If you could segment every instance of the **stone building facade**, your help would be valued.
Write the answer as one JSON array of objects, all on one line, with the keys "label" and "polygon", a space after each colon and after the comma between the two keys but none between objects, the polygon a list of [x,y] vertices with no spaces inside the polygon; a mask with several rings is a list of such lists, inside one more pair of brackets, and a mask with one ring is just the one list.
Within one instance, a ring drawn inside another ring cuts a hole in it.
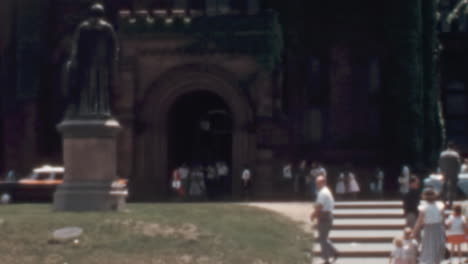
[{"label": "stone building facade", "polygon": [[[104,1],[108,11],[107,15],[117,28],[121,46],[119,84],[112,93],[112,109],[123,128],[118,139],[118,175],[129,179],[131,196],[134,200],[162,200],[169,197],[170,187],[169,181],[172,170],[183,163],[201,164],[221,160],[227,161],[231,169],[231,195],[240,196],[240,172],[245,165],[252,169],[254,180],[254,192],[258,198],[272,198],[283,192],[289,192],[281,178],[281,168],[288,160],[296,163],[301,159],[325,161],[327,165],[339,167],[348,162],[371,169],[378,164],[385,164],[396,152],[388,152],[386,142],[392,142],[391,125],[395,118],[406,114],[392,109],[394,105],[388,99],[394,88],[384,84],[403,70],[389,63],[396,52],[387,49],[388,34],[383,31],[386,17],[374,11],[380,8],[378,1],[367,0],[358,5],[342,0],[335,6],[331,4],[321,5],[322,1],[296,1],[303,4],[301,20],[293,14],[268,10],[268,1],[244,0],[173,0],[169,1],[147,0],[110,0]],[[61,138],[54,128],[63,116],[64,106],[59,75],[68,56],[72,32],[90,1],[46,0],[25,0],[21,1],[5,0],[3,4],[14,11],[12,21],[22,21],[22,17],[37,17],[42,23],[14,23],[9,46],[0,41],[0,50],[7,45],[11,55],[1,53],[3,81],[16,88],[2,91],[2,115],[0,141],[2,158],[0,172],[13,169],[26,174],[32,167],[45,163],[61,164]],[[25,7],[35,11],[24,13]]]}]

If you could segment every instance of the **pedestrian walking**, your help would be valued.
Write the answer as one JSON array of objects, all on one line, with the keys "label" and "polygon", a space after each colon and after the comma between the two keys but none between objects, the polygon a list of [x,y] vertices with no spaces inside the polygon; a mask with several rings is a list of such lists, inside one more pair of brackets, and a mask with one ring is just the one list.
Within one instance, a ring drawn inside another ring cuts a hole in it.
[{"label": "pedestrian walking", "polygon": [[326,180],[327,176],[327,173],[325,169],[319,162],[315,161],[313,161],[311,167],[312,165],[309,176],[309,181],[308,179],[309,185],[310,197],[314,200],[316,196],[317,192],[315,184],[316,180],[319,176],[323,176]]},{"label": "pedestrian walking", "polygon": [[300,199],[305,198],[305,194],[306,178],[308,177],[307,162],[304,160],[302,160],[299,165],[298,169],[295,171],[294,178],[294,191],[296,195],[296,197]]},{"label": "pedestrian walking", "polygon": [[250,170],[247,166],[244,166],[244,168],[241,175],[242,185],[244,197],[245,200],[249,200],[251,197],[251,186],[252,176]]},{"label": "pedestrian walking", "polygon": [[352,199],[355,200],[357,199],[357,195],[360,191],[360,188],[358,182],[354,173],[350,172],[347,173],[349,174],[347,174],[349,178],[348,182],[349,184],[349,192],[351,196]]},{"label": "pedestrian walking", "polygon": [[209,164],[206,168],[205,179],[206,193],[209,200],[211,200],[215,198],[217,193],[217,175],[215,167],[211,164]]},{"label": "pedestrian walking", "polygon": [[414,239],[422,228],[423,231],[421,247],[420,262],[426,264],[440,264],[444,258],[445,252],[445,241],[444,218],[444,204],[440,201],[438,201],[438,194],[432,189],[426,189],[423,193],[423,198],[424,202],[419,206],[419,215],[412,233]]},{"label": "pedestrian walking", "polygon": [[205,174],[204,176],[203,168],[201,165],[197,165],[194,169],[192,169],[190,174],[189,193],[192,199],[193,198],[204,198],[206,191],[205,178],[204,180]]},{"label": "pedestrian walking", "polygon": [[220,193],[223,197],[230,193],[230,189],[229,172],[229,168],[226,162],[225,161],[221,161],[216,164],[216,169],[218,177],[219,183]]},{"label": "pedestrian walking", "polygon": [[420,197],[421,195],[419,178],[414,175],[410,177],[409,184],[409,190],[403,197],[403,206],[404,214],[406,221],[406,226],[412,228],[414,227],[417,218],[419,213],[418,207],[420,203]]},{"label": "pedestrian walking", "polygon": [[188,193],[189,189],[189,177],[190,171],[187,164],[185,163],[183,163],[179,168],[179,174],[181,181],[182,188],[184,191],[184,193]]},{"label": "pedestrian walking", "polygon": [[460,264],[462,259],[461,250],[461,245],[466,242],[465,235],[465,230],[467,227],[466,221],[462,215],[462,207],[459,205],[455,205],[453,208],[453,212],[447,220],[446,223],[447,230],[446,233],[447,237],[447,241],[451,246],[450,250],[451,254],[451,257],[455,257],[456,253],[458,256]]},{"label": "pedestrian walking", "polygon": [[384,173],[382,169],[378,167],[376,170],[375,174],[372,178],[372,180],[370,184],[370,189],[373,194],[380,199],[383,198],[383,187],[384,177]]},{"label": "pedestrian walking", "polygon": [[457,190],[458,176],[460,172],[461,167],[460,160],[460,156],[456,150],[453,142],[449,142],[447,145],[447,149],[442,152],[439,159],[439,166],[444,179],[443,189],[442,187],[443,200],[447,207],[450,209],[456,196]]},{"label": "pedestrian walking", "polygon": [[316,184],[318,192],[317,197],[315,204],[315,208],[314,212],[310,215],[311,221],[317,221],[317,228],[319,236],[319,240],[321,248],[321,256],[324,260],[324,264],[327,264],[335,262],[339,254],[337,250],[333,245],[331,241],[328,239],[329,233],[333,223],[333,219],[334,199],[332,194],[327,186],[325,176],[318,176],[316,179]]},{"label": "pedestrian walking", "polygon": [[182,183],[181,178],[179,172],[179,168],[175,168],[177,169],[174,169],[172,175],[171,186],[174,192],[175,196],[179,199],[183,198],[185,196],[185,192],[182,186]]},{"label": "pedestrian walking", "polygon": [[344,173],[340,173],[336,184],[335,191],[337,198],[338,199],[340,200],[345,197],[345,196],[347,192],[345,177]]},{"label": "pedestrian walking", "polygon": [[461,166],[461,173],[468,173],[468,158],[464,158],[463,163]]},{"label": "pedestrian walking", "polygon": [[407,264],[405,258],[405,251],[403,248],[403,239],[402,239],[399,237],[395,237],[393,240],[393,249],[391,253],[390,252],[390,257],[388,263],[391,264]]},{"label": "pedestrian walking", "polygon": [[285,189],[283,190],[285,194],[289,195],[293,190],[294,186],[293,176],[292,165],[291,163],[287,163],[283,168],[282,170],[283,186]]},{"label": "pedestrian walking", "polygon": [[412,229],[408,227],[407,226],[404,230],[403,242],[404,256],[405,259],[407,264],[417,264],[418,250],[418,242],[414,239],[411,237]]},{"label": "pedestrian walking", "polygon": [[392,251],[391,252],[389,260],[389,264],[407,264],[405,257],[405,254],[403,246],[403,239],[399,237],[395,237],[393,241],[393,245],[394,247]]},{"label": "pedestrian walking", "polygon": [[409,183],[410,173],[410,168],[406,165],[405,164],[402,168],[402,171],[400,176],[398,180],[399,182],[400,187],[399,190],[402,195],[406,194],[409,190]]}]

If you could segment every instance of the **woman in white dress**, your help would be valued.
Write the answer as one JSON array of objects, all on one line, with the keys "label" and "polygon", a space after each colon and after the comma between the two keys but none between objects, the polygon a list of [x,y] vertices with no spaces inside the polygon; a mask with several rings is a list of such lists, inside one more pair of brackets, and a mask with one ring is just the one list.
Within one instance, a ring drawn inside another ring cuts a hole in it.
[{"label": "woman in white dress", "polygon": [[346,188],[345,177],[344,173],[340,173],[340,174],[337,181],[335,189],[335,194],[336,192],[337,199],[342,199],[346,193]]},{"label": "woman in white dress", "polygon": [[419,207],[419,215],[412,233],[413,238],[423,228],[423,233],[421,246],[420,263],[429,264],[440,264],[444,257],[445,249],[444,211],[444,204],[437,200],[439,195],[432,189],[428,189],[423,192],[423,199],[425,200]]},{"label": "woman in white dress", "polygon": [[357,194],[360,192],[360,188],[355,176],[352,172],[350,172],[348,173],[349,181],[349,191],[351,195],[354,200],[357,198]]}]

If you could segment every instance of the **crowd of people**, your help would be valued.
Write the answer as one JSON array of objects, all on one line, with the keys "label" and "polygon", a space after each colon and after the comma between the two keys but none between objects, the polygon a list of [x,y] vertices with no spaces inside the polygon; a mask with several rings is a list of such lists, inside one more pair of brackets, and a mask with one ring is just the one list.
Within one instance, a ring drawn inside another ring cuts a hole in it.
[{"label": "crowd of people", "polygon": [[[468,242],[468,226],[466,220],[468,216],[468,211],[463,212],[462,206],[459,203],[452,206],[452,214],[446,217],[445,213],[446,205],[440,198],[439,194],[431,188],[426,188],[422,193],[422,200],[420,200],[420,186],[419,179],[414,176],[410,176],[410,188],[403,200],[406,223],[406,227],[403,233],[403,237],[396,237],[394,240],[394,248],[391,254],[390,263],[401,264],[425,263],[430,264],[438,264],[445,259],[454,258],[458,257],[459,263],[463,263],[462,261],[461,246]],[[446,243],[450,244],[450,249],[446,247]],[[468,259],[463,262],[468,263]]]},{"label": "crowd of people", "polygon": [[[310,200],[314,200],[317,194],[317,189],[315,181],[319,176],[323,176],[326,179],[330,177],[325,168],[320,162],[316,161],[311,162],[310,167],[308,167],[307,161],[303,160],[299,163],[297,168],[294,168],[290,162],[283,167],[283,178],[285,182],[284,186],[294,186],[292,188],[296,198],[301,198]],[[334,189],[337,199],[356,199],[361,190],[359,183],[355,174],[352,170],[351,165],[346,164],[343,171],[340,172],[336,180],[336,184]],[[382,170],[378,169],[377,173],[372,179],[370,188],[372,192],[380,196],[383,192],[383,174]]]},{"label": "crowd of people", "polygon": [[[468,210],[463,211],[462,206],[454,203],[457,193],[457,183],[459,174],[468,172],[468,159],[462,166],[460,155],[455,150],[453,143],[449,143],[446,150],[442,151],[440,156],[438,173],[442,175],[443,186],[440,190],[436,190],[431,186],[426,186],[421,196],[421,186],[419,178],[411,172],[409,166],[403,166],[401,175],[399,179],[400,186],[399,190],[403,196],[403,204],[406,226],[402,237],[395,237],[394,242],[394,248],[391,254],[390,263],[400,264],[411,264],[416,263],[439,264],[445,259],[458,258],[459,263],[462,263],[461,246],[468,242],[468,227],[467,222]],[[452,209],[452,214],[446,218],[445,209]],[[446,248],[446,243],[450,244],[450,249]],[[464,263],[468,263],[467,258]]]},{"label": "crowd of people", "polygon": [[172,173],[171,187],[175,196],[180,199],[195,200],[201,200],[208,199],[210,200],[220,198],[230,192],[230,170],[227,163],[223,161],[219,161],[214,164],[209,164],[205,166],[199,164],[195,164],[189,167],[186,163],[182,164],[181,166],[174,169]]},{"label": "crowd of people", "polygon": [[[414,264],[418,263],[431,264],[439,264],[445,259],[458,258],[459,263],[463,262],[461,249],[463,244],[468,243],[468,209],[464,213],[461,204],[454,204],[457,182],[460,173],[468,171],[468,159],[462,166],[460,156],[455,150],[453,144],[449,143],[446,150],[441,153],[439,160],[439,168],[443,182],[443,187],[439,192],[430,186],[426,186],[422,192],[420,178],[411,173],[409,166],[403,166],[401,174],[398,180],[403,201],[403,207],[406,223],[402,235],[393,239],[394,248],[390,253],[389,264]],[[334,196],[327,186],[326,176],[321,175],[315,178],[318,194],[315,203],[315,209],[310,217],[312,221],[317,222],[318,240],[321,246],[321,256],[326,264],[335,262],[340,254],[328,238],[333,222]],[[339,175],[336,185],[335,192],[338,197],[347,191],[353,194],[353,189],[359,191],[359,187],[354,174],[348,169]],[[382,192],[384,175],[383,171],[378,168],[370,184],[370,191],[375,192]],[[452,214],[446,218],[445,209],[452,209]],[[446,247],[446,243],[450,244],[450,249]],[[467,258],[464,263],[468,263]]]}]

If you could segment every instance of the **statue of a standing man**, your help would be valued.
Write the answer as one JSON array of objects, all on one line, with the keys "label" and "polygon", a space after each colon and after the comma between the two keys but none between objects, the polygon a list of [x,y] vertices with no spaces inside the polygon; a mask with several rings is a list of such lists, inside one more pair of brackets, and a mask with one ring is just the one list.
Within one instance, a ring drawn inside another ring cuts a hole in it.
[{"label": "statue of a standing man", "polygon": [[94,3],[91,7],[90,17],[81,23],[76,29],[72,45],[72,50],[71,57],[66,66],[65,87],[70,104],[66,115],[67,119],[82,118],[107,118],[111,116],[109,101],[109,93],[116,77],[117,71],[117,65],[119,49],[116,34],[111,24],[104,19],[104,6],[98,3]]}]

